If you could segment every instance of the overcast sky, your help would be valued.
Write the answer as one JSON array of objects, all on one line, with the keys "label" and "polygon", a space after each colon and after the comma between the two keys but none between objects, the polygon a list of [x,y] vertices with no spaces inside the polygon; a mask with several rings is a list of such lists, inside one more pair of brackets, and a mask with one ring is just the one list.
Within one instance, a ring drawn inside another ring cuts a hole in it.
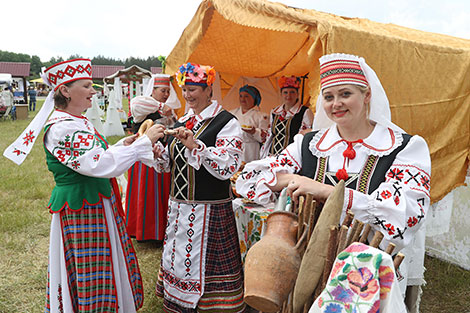
[{"label": "overcast sky", "polygon": [[[1,12],[2,34],[0,38],[0,50],[37,55],[44,61],[59,56],[66,58],[74,54],[91,58],[98,55],[115,58],[124,59],[131,56],[145,58],[149,56],[168,55],[195,13],[201,1],[195,0],[59,0],[24,0],[16,1],[8,0],[1,3]],[[470,39],[470,0],[450,0],[444,1],[426,0],[281,0],[281,2],[294,7],[312,9],[344,16],[366,18],[377,22],[392,23],[412,28]]]}]

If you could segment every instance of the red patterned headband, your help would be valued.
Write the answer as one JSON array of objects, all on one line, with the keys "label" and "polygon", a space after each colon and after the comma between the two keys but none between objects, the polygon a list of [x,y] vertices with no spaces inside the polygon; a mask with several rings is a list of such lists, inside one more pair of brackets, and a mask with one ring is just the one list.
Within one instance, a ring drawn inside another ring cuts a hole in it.
[{"label": "red patterned headband", "polygon": [[[320,65],[320,70],[321,88],[322,90],[329,87],[337,85],[350,84],[358,85],[366,87],[369,85],[362,69],[358,61],[356,60],[349,60],[345,58],[329,60],[321,64]],[[320,62],[322,61],[320,58]]]},{"label": "red patterned headband", "polygon": [[154,79],[154,87],[169,87],[170,85],[170,76],[168,75],[156,75]]},{"label": "red patterned headband", "polygon": [[45,74],[47,79],[55,91],[60,85],[81,79],[92,79],[92,70],[91,61],[88,59],[73,59],[67,61],[61,62],[51,66],[45,70]]}]

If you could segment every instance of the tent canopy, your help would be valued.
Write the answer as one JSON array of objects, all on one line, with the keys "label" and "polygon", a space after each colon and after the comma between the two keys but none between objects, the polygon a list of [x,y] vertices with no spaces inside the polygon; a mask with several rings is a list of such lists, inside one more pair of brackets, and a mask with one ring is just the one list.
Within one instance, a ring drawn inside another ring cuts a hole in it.
[{"label": "tent canopy", "polygon": [[119,77],[121,81],[125,83],[129,83],[129,81],[137,81],[142,82],[143,77],[144,78],[150,78],[152,74],[151,72],[136,65],[133,65],[129,67],[121,70],[119,70],[113,74],[103,78],[104,83],[110,83],[114,82],[114,78]]},{"label": "tent canopy", "polygon": [[364,19],[343,17],[311,10],[300,9],[262,0],[204,0],[167,59],[166,72],[173,75],[181,64],[188,62],[212,65],[220,73],[222,96],[227,93],[240,76],[255,77],[267,77],[273,81],[282,75],[308,75],[307,89],[304,98],[304,103],[310,103],[313,111],[319,88],[319,74],[318,57],[330,53],[347,53],[363,56],[379,77],[390,100],[393,122],[412,134],[419,134],[428,142],[432,159],[432,180],[431,195],[433,202],[440,199],[456,186],[463,184],[467,167],[470,144],[469,114],[470,96],[470,40],[420,31],[391,24],[383,24]]}]

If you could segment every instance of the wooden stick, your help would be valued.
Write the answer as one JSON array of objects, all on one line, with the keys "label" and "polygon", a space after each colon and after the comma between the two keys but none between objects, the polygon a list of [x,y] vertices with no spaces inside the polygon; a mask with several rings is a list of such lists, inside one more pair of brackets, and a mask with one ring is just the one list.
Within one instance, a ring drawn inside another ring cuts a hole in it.
[{"label": "wooden stick", "polygon": [[393,261],[394,263],[395,270],[397,270],[400,265],[402,262],[404,258],[405,257],[403,253],[399,252],[395,257]]},{"label": "wooden stick", "polygon": [[293,212],[300,215],[303,211],[305,203],[305,198],[304,196],[300,196],[299,199],[298,212]]},{"label": "wooden stick", "polygon": [[309,219],[309,224],[310,226],[308,232],[308,237],[307,239],[309,240],[313,232],[313,231],[316,224],[315,216],[318,221],[318,216],[316,217],[316,212],[320,210],[316,204],[316,201],[313,201],[312,204],[312,208],[311,213]]},{"label": "wooden stick", "polygon": [[357,230],[358,226],[358,220],[356,219],[354,219],[352,225],[352,227],[349,232],[346,244],[346,246],[348,246],[352,243],[352,239],[354,235]]},{"label": "wooden stick", "polygon": [[366,224],[363,231],[361,236],[359,242],[364,243],[366,242],[371,229],[371,225],[370,224]]},{"label": "wooden stick", "polygon": [[349,211],[346,215],[344,220],[343,221],[342,225],[344,225],[350,227],[352,220],[353,222],[354,217],[354,213],[350,212]]},{"label": "wooden stick", "polygon": [[380,231],[376,231],[370,244],[370,246],[375,247],[373,248],[378,248],[384,236]]},{"label": "wooden stick", "polygon": [[351,242],[349,244],[353,243],[354,242],[358,242],[359,240],[360,235],[364,227],[364,223],[356,219],[355,222],[357,225],[355,232],[352,234],[351,238]]},{"label": "wooden stick", "polygon": [[[316,224],[319,218],[322,208],[322,207],[317,205],[316,202],[317,201],[314,201],[312,207],[311,215],[313,215],[313,226],[315,227]],[[313,227],[312,230],[313,232]]]},{"label": "wooden stick", "polygon": [[305,202],[305,197],[300,195],[299,200],[298,212],[293,212],[296,213],[298,216],[298,220],[299,226],[297,235],[297,239],[299,239],[303,231],[304,223],[303,213],[304,213],[306,203]]},{"label": "wooden stick", "polygon": [[392,254],[394,249],[395,249],[396,245],[392,243],[389,243],[389,244],[386,249],[385,252],[390,255]]},{"label": "wooden stick", "polygon": [[342,225],[340,230],[339,233],[338,240],[338,244],[336,254],[337,255],[343,250],[346,248],[347,238],[348,230],[349,230],[348,226],[344,225]]}]

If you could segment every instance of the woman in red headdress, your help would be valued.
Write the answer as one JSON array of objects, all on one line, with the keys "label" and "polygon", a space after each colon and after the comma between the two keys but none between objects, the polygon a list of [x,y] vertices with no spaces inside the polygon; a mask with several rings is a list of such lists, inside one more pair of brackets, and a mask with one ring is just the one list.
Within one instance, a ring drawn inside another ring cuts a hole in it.
[{"label": "woman in red headdress", "polygon": [[[167,215],[170,180],[170,173],[158,173],[151,167],[147,166],[141,162],[137,162],[128,170],[128,183],[125,201],[126,213],[126,227],[130,236],[135,238],[139,241],[154,240],[163,241],[165,229],[167,222]],[[133,98],[130,103],[130,109],[134,122],[132,131],[136,134],[144,121],[149,119],[155,122],[172,126],[176,121],[173,109],[177,109],[181,106],[174,90],[170,82],[170,75],[162,74],[157,74],[152,76],[144,91],[144,95]]]},{"label": "woman in red headdress", "polygon": [[267,137],[265,142],[261,149],[260,154],[261,158],[278,154],[291,143],[294,141],[294,136],[300,133],[304,134],[305,132],[310,131],[313,119],[313,112],[306,106],[302,105],[299,99],[299,90],[301,82],[300,77],[290,76],[291,77],[282,76],[278,81],[279,87],[281,92],[282,104],[271,110],[270,120]]},{"label": "woman in red headdress", "polygon": [[[109,146],[105,139],[96,131],[92,124],[82,113],[91,106],[93,96],[96,92],[93,87],[91,61],[87,59],[73,59],[53,65],[43,72],[43,80],[53,88],[35,118],[18,139],[6,149],[4,155],[18,164],[22,163],[45,125],[44,144],[47,166],[54,176],[55,184],[48,206],[52,214],[50,240],[47,293],[45,312],[135,312],[142,306],[143,298],[142,281],[134,249],[125,228],[120,196],[115,177],[120,175],[137,161],[149,163],[154,161],[153,145],[159,137],[157,128],[153,127],[144,135],[137,139],[135,136],[125,138],[115,146]],[[47,119],[55,107],[53,114]]]}]

